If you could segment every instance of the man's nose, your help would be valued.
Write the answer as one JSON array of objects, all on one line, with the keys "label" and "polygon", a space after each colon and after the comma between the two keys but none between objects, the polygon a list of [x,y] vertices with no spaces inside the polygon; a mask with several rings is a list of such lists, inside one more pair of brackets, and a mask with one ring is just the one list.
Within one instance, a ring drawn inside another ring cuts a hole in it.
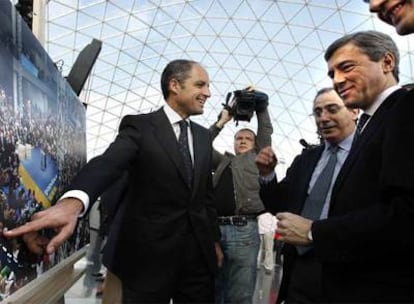
[{"label": "man's nose", "polygon": [[202,93],[204,96],[209,97],[211,96],[211,92],[209,88],[210,87],[205,87]]},{"label": "man's nose", "polygon": [[340,88],[343,83],[344,83],[346,78],[345,77],[344,73],[343,73],[339,71],[337,73],[336,71],[332,79],[334,86]]},{"label": "man's nose", "polygon": [[331,117],[331,115],[326,109],[322,109],[322,110],[319,117],[318,116],[318,121],[323,122],[330,121]]}]

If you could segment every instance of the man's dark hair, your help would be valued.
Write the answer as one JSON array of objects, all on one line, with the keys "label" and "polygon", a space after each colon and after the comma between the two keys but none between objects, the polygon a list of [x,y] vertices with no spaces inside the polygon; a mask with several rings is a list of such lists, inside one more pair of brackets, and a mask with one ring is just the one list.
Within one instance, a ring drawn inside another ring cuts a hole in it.
[{"label": "man's dark hair", "polygon": [[358,47],[361,51],[369,57],[371,61],[377,62],[381,60],[386,53],[390,53],[394,56],[395,60],[395,66],[393,72],[393,74],[398,83],[399,79],[399,65],[400,57],[398,49],[395,43],[389,35],[376,31],[361,31],[346,35],[334,41],[327,49],[324,56],[325,60],[328,61],[336,51],[338,49],[349,43],[351,43]]},{"label": "man's dark hair", "polygon": [[332,87],[324,87],[326,88],[319,89],[316,94],[313,100],[313,104],[315,104],[317,98],[321,95],[331,91],[335,91],[336,90]]},{"label": "man's dark hair", "polygon": [[168,86],[171,79],[176,79],[180,83],[184,82],[189,76],[189,73],[194,65],[199,64],[198,62],[190,60],[182,59],[179,59],[169,62],[163,71],[161,77],[161,88],[163,96],[165,100],[168,98],[169,94]]},{"label": "man's dark hair", "polygon": [[[316,94],[313,101],[313,105],[315,105],[315,103],[318,97],[322,95],[331,91],[337,92],[336,91],[333,87],[325,87],[320,89],[319,89]],[[345,105],[344,104],[345,108],[349,108],[347,109],[349,110],[353,109],[349,107]],[[355,120],[355,124],[357,121],[358,120]],[[338,96],[342,99],[339,95]],[[319,137],[321,138],[320,134]],[[314,115],[313,113],[312,115]]]}]

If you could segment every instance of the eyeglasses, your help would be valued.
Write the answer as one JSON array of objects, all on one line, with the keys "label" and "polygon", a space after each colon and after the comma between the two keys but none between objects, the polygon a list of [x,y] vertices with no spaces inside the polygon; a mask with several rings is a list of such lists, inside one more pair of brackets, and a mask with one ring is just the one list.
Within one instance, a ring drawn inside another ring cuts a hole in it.
[{"label": "eyeglasses", "polygon": [[323,111],[327,111],[330,114],[335,114],[339,112],[344,106],[342,105],[343,106],[336,104],[329,104],[323,107],[317,107],[313,109],[313,111],[312,115],[316,117],[320,117],[323,113]]}]

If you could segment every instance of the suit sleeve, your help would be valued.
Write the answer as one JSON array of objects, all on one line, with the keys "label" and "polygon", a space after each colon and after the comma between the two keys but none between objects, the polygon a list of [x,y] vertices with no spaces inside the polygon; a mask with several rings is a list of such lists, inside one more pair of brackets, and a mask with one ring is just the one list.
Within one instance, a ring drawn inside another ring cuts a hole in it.
[{"label": "suit sleeve", "polygon": [[296,186],[301,182],[299,178],[301,174],[299,169],[301,161],[304,158],[300,155],[296,157],[287,171],[285,177],[282,181],[278,182],[276,177],[272,180],[267,183],[261,183],[261,187],[260,194],[262,200],[267,210],[272,213],[275,214],[279,212],[283,212],[291,209],[289,205],[292,205],[293,199],[293,195],[292,191],[294,191],[298,188]]},{"label": "suit sleeve", "polygon": [[[210,223],[210,227],[213,234],[214,241],[219,242],[220,240],[220,230],[217,221],[217,212],[216,208],[214,191],[213,187],[212,178],[212,172],[211,169],[209,173],[208,171],[207,193],[206,198],[206,207],[208,216]],[[212,147],[212,143],[211,132],[210,134],[210,138],[209,142],[211,149],[211,150],[215,150]],[[212,165],[212,160],[214,153],[211,153],[212,157],[210,160],[209,168],[213,168]]]},{"label": "suit sleeve", "polygon": [[271,145],[271,136],[273,132],[273,128],[268,110],[267,107],[264,111],[257,113],[256,112],[258,124],[256,140],[256,150],[257,152],[261,150],[263,148]]},{"label": "suit sleeve", "polygon": [[263,181],[260,181],[260,197],[267,211],[276,214],[279,210],[278,206],[275,202],[278,196],[278,191],[279,187],[276,175],[275,176],[272,180],[267,182]]},{"label": "suit sleeve", "polygon": [[[114,141],[110,145],[104,153],[90,160],[81,170],[72,182],[68,190],[74,189],[83,191],[87,193],[91,203],[95,202],[100,195],[121,177],[124,172],[128,169],[135,158],[140,148],[140,130],[138,130],[137,125],[134,121],[134,116],[125,116],[121,122],[118,135]],[[89,211],[93,204],[89,204]]]}]

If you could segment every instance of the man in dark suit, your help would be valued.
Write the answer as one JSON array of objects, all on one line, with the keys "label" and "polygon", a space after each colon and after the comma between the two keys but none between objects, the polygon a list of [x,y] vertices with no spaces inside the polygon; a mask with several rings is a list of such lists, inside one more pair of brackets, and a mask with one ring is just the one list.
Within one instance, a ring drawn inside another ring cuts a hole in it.
[{"label": "man in dark suit", "polygon": [[[263,201],[271,212],[287,211],[298,214],[302,211],[306,198],[328,161],[331,147],[338,144],[337,160],[333,176],[329,183],[332,185],[351,148],[358,111],[353,109],[346,108],[342,100],[333,88],[325,88],[318,91],[313,103],[313,113],[318,132],[323,137],[323,144],[305,149],[294,161],[288,170],[285,178],[278,183],[273,169],[275,164],[272,160],[276,158],[270,147],[261,150],[256,159],[261,176],[269,181],[262,183],[261,194]],[[300,256],[294,246],[287,244],[283,250],[283,275],[280,290],[278,296],[278,302],[294,303],[311,302],[318,302],[321,297],[321,266],[312,249]]]},{"label": "man in dark suit", "polygon": [[203,113],[204,104],[210,96],[208,73],[196,62],[185,60],[176,60],[169,63],[162,73],[161,86],[166,105],[161,109],[148,114],[125,116],[121,122],[118,136],[103,154],[89,161],[72,182],[70,189],[56,205],[34,215],[31,222],[7,233],[9,237],[49,227],[54,228],[60,232],[51,240],[46,249],[50,253],[72,234],[79,214],[89,210],[88,202],[93,202],[127,170],[129,178],[124,214],[116,246],[112,270],[122,281],[123,303],[169,303],[171,299],[176,303],[205,303],[214,301],[214,275],[222,254],[218,244],[219,236],[211,180],[211,142],[208,130],[189,120],[189,116]]},{"label": "man in dark suit", "polygon": [[403,89],[397,85],[398,77],[399,53],[395,44],[389,36],[375,31],[366,31],[347,35],[333,42],[324,54],[328,64],[328,74],[333,81],[334,86],[348,107],[360,108],[370,117],[357,139],[335,182],[330,201],[330,205],[327,219],[314,221],[289,213],[278,213],[279,225],[277,231],[285,242],[296,245],[312,245],[316,256],[322,265],[322,283],[323,299],[329,302],[385,302],[389,303],[414,301],[413,283],[414,279],[414,261],[412,257],[414,249],[414,163],[412,155],[414,132],[414,92]]},{"label": "man in dark suit", "polygon": [[397,0],[363,0],[368,3],[369,3],[371,12],[377,13],[379,19],[390,25],[394,26],[398,34],[403,35],[410,34],[414,32],[414,0],[403,0],[405,1]]}]

